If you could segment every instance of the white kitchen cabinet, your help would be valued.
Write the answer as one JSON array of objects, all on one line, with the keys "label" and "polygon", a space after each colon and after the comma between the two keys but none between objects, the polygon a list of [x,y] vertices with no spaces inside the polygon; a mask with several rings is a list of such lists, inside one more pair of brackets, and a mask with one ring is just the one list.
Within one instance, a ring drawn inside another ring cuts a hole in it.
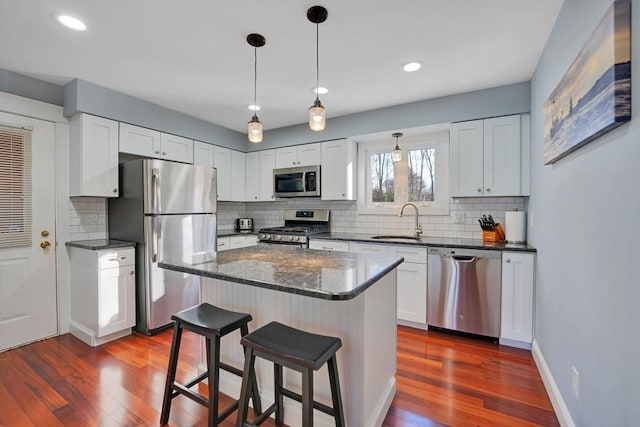
[{"label": "white kitchen cabinet", "polygon": [[308,144],[285,147],[275,149],[276,164],[276,168],[283,168],[300,166],[317,165],[322,164],[322,150],[321,143],[311,143],[313,144]]},{"label": "white kitchen cabinet", "polygon": [[427,317],[427,248],[405,245],[368,244],[353,242],[349,242],[350,252],[383,255],[389,255],[397,257],[402,257],[406,260],[397,267],[397,320],[406,325],[426,329]]},{"label": "white kitchen cabinet", "polygon": [[246,159],[245,163],[246,167],[246,201],[250,202],[269,201],[274,201],[273,169],[275,168],[275,149],[254,152],[246,153]]},{"label": "white kitchen cabinet", "polygon": [[147,157],[193,164],[193,140],[125,123],[120,123],[119,140],[119,151],[123,153],[132,154]]},{"label": "white kitchen cabinet", "polygon": [[245,154],[241,152],[218,146],[214,146],[214,157],[213,162],[217,172],[217,189],[219,201],[234,201],[241,202],[245,201]]},{"label": "white kitchen cabinet", "polygon": [[357,151],[356,142],[346,139],[322,142],[321,200],[356,200]]},{"label": "white kitchen cabinet", "polygon": [[119,193],[118,176],[118,122],[82,113],[71,118],[70,125],[70,143],[69,196],[118,197]]},{"label": "white kitchen cabinet", "polygon": [[236,235],[220,237],[217,238],[217,251],[223,251],[233,249],[235,249],[257,245],[257,235],[251,234],[247,234],[245,235]]},{"label": "white kitchen cabinet", "polygon": [[245,166],[245,153],[233,150],[231,150],[231,201],[244,202],[245,200],[245,182],[246,177]]},{"label": "white kitchen cabinet", "polygon": [[71,271],[71,313],[70,332],[89,345],[96,346],[104,343],[131,334],[131,328],[136,324],[135,301],[135,250],[131,247],[124,248],[92,250],[82,248],[70,247]]},{"label": "white kitchen cabinet", "polygon": [[193,164],[197,166],[203,166],[211,168],[214,168],[214,145],[198,141],[194,141],[193,158]]},{"label": "white kitchen cabinet", "polygon": [[390,255],[397,257],[403,257],[405,261],[397,267],[397,318],[403,321],[414,322],[425,326],[427,322],[427,249],[418,247],[406,246],[393,245],[388,246]]},{"label": "white kitchen cabinet", "polygon": [[513,196],[528,195],[528,189],[523,185],[528,183],[528,179],[523,179],[522,156],[521,115],[509,116],[451,124],[450,159],[451,197],[501,196]]},{"label": "white kitchen cabinet", "polygon": [[231,150],[223,147],[214,146],[214,166],[217,171],[217,192],[218,200],[223,201],[231,201],[231,179],[232,175],[231,162]]},{"label": "white kitchen cabinet", "polygon": [[533,314],[534,292],[534,270],[535,254],[522,252],[510,252],[504,251],[502,255],[502,287],[501,310],[501,326],[500,341],[507,340],[506,344],[530,348],[533,338]]},{"label": "white kitchen cabinet", "polygon": [[329,251],[340,252],[349,252],[349,242],[341,241],[317,240],[313,239],[309,241],[309,249]]},{"label": "white kitchen cabinet", "polygon": [[179,162],[193,164],[193,140],[178,136],[165,133],[161,133],[161,158],[165,160],[170,160]]}]

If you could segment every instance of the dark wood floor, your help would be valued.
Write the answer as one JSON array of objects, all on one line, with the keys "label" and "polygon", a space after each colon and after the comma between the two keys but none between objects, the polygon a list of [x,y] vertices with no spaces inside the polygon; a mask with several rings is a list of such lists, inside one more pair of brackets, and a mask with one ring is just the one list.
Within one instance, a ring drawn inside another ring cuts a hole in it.
[{"label": "dark wood floor", "polygon": [[[158,426],[168,356],[171,339],[171,330],[152,337],[133,335],[93,349],[69,334],[0,353],[0,426]],[[485,342],[399,327],[398,342],[397,394],[384,423],[385,427],[443,426],[558,426],[557,420],[529,352],[508,348]],[[206,410],[183,396],[174,400],[170,421],[171,426],[206,425]],[[194,375],[199,357],[199,343],[198,338],[185,331],[177,379],[185,379]],[[223,427],[233,427],[233,414]],[[269,419],[264,425],[275,426]]]}]

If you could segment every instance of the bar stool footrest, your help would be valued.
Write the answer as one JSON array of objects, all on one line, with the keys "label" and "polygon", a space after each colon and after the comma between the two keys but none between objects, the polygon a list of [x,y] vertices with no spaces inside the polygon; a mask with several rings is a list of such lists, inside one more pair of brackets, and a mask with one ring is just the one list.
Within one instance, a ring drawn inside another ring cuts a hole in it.
[{"label": "bar stool footrest", "polygon": [[[334,409],[330,407],[314,400],[313,403],[313,408],[332,416],[336,415],[335,414]],[[285,388],[281,388],[281,394],[285,396],[298,401],[298,402],[302,402],[302,397],[301,395],[290,390]]]}]

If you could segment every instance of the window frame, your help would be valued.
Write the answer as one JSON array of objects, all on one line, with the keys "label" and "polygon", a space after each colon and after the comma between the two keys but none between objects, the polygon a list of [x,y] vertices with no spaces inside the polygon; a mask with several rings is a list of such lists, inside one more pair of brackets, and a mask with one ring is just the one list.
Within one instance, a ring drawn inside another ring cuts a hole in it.
[{"label": "window frame", "polygon": [[[434,202],[413,202],[418,208],[420,215],[448,215],[450,210],[449,161],[449,130],[439,131],[409,136],[399,139],[399,145],[403,152],[403,157],[400,168],[400,172],[408,172],[407,159],[407,152],[411,150],[430,148],[435,148]],[[390,153],[395,143],[387,137],[378,139],[359,143],[358,158],[358,204],[357,209],[359,214],[397,215],[403,204],[409,200],[396,200],[392,202],[371,202],[372,191],[371,180],[371,166],[370,155],[377,153]]]}]

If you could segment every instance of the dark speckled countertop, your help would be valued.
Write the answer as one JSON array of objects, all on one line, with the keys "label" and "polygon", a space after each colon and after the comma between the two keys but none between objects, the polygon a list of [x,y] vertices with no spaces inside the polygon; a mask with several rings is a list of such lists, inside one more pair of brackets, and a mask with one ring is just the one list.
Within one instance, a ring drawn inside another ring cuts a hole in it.
[{"label": "dark speckled countertop", "polygon": [[354,298],[403,262],[404,258],[310,250],[294,246],[280,245],[260,245],[238,249],[218,252],[216,260],[190,264],[183,261],[165,260],[158,263],[159,267],[192,274],[313,297],[330,300],[346,300]]},{"label": "dark speckled countertop", "polygon": [[[367,243],[394,244],[434,247],[447,247],[490,250],[530,252],[536,252],[535,248],[527,244],[519,244],[503,242],[485,242],[479,239],[444,238],[424,236],[418,240],[402,239],[373,239],[374,234],[352,233],[324,233],[315,235],[309,239],[314,240],[337,240]],[[379,233],[382,235],[386,233]]]},{"label": "dark speckled countertop", "polygon": [[94,239],[92,240],[69,241],[64,244],[69,247],[75,247],[90,250],[94,250],[111,249],[129,247],[134,247],[137,243],[132,242],[110,239]]}]

